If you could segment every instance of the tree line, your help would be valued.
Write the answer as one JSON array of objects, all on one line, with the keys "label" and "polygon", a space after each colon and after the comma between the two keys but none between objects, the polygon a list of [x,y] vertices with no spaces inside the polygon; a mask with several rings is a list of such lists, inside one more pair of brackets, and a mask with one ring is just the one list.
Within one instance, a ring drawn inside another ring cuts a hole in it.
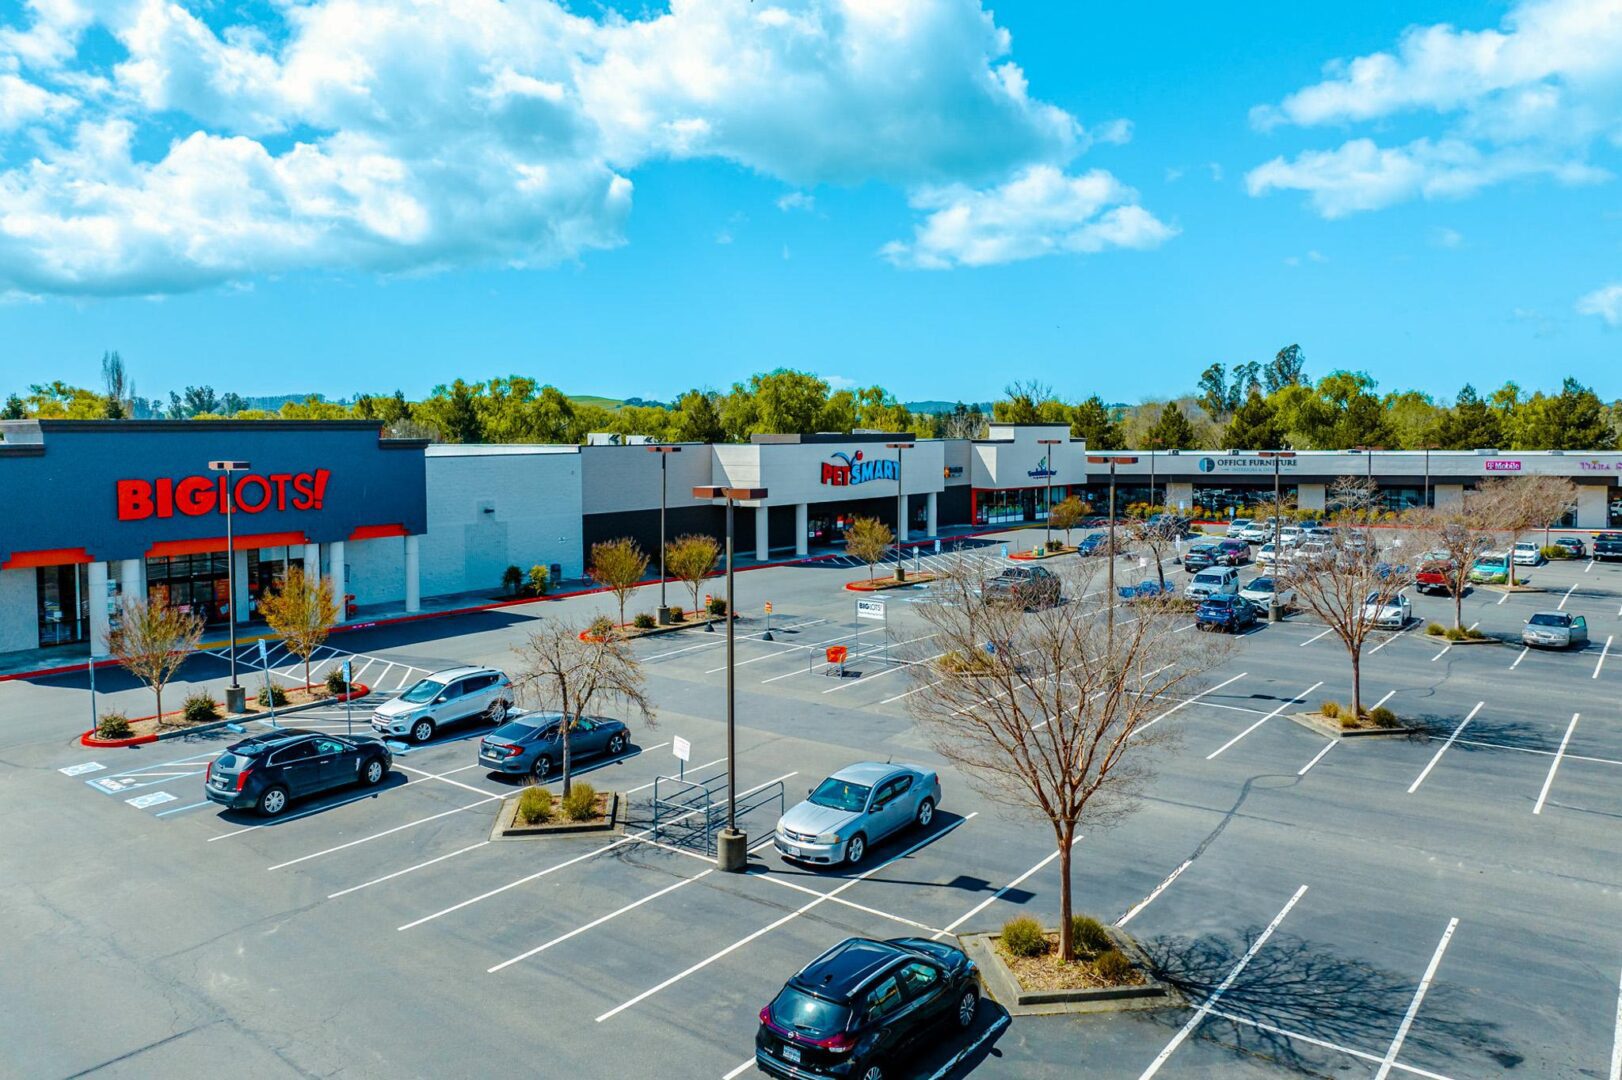
[{"label": "tree line", "polygon": [[11,393],[0,408],[0,418],[339,419],[377,419],[392,435],[450,443],[580,443],[593,431],[663,441],[736,442],[758,434],[907,430],[925,438],[983,438],[989,422],[1064,424],[1093,449],[1482,449],[1615,450],[1622,430],[1622,401],[1604,402],[1593,389],[1568,376],[1557,391],[1526,391],[1512,380],[1484,395],[1467,383],[1449,401],[1413,389],[1380,392],[1376,380],[1364,372],[1337,370],[1311,379],[1300,345],[1289,345],[1265,363],[1212,364],[1199,374],[1194,392],[1168,397],[1149,397],[1136,404],[1107,403],[1098,395],[1067,401],[1038,380],[1012,382],[989,410],[961,403],[942,411],[912,411],[881,386],[836,389],[814,374],[784,368],[756,374],[723,392],[695,386],[667,404],[634,398],[615,408],[575,399],[531,376],[513,375],[472,382],[456,379],[414,402],[397,390],[390,394],[361,393],[344,402],[314,396],[257,409],[243,396],[199,385],[168,393],[167,404],[138,396],[119,353],[105,354],[100,391],[55,382],[31,385],[27,394]]}]

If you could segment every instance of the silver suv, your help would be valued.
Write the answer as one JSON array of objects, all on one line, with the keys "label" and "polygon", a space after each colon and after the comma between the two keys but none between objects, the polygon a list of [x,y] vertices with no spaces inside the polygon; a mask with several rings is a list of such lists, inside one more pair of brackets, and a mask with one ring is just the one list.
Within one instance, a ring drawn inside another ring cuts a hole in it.
[{"label": "silver suv", "polygon": [[442,670],[428,675],[376,710],[371,719],[372,729],[384,735],[407,736],[417,743],[424,743],[445,725],[478,717],[493,725],[502,723],[513,705],[513,688],[510,679],[499,670],[484,667],[462,666]]}]

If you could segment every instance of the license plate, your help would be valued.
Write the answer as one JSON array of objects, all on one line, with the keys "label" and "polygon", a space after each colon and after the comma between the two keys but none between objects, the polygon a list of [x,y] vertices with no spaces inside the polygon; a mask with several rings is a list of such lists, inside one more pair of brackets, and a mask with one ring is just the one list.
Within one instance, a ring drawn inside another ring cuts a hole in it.
[{"label": "license plate", "polygon": [[785,1043],[782,1047],[782,1056],[785,1061],[796,1064],[801,1063],[801,1051],[796,1047]]},{"label": "license plate", "polygon": [[786,854],[792,857],[798,857],[803,854],[801,849],[792,845],[785,845],[784,849]]},{"label": "license plate", "polygon": [[217,789],[223,790],[227,788],[229,783],[227,777],[216,777],[211,780],[211,786]]}]

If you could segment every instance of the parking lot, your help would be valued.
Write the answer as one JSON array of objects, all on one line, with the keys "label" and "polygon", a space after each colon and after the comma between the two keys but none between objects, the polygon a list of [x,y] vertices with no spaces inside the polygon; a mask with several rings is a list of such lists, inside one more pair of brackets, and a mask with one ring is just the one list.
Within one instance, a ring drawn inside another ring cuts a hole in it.
[{"label": "parking lot", "polygon": [[[723,634],[689,629],[636,642],[659,714],[622,756],[577,771],[631,800],[624,834],[492,840],[494,809],[517,785],[476,765],[477,725],[446,730],[424,747],[397,745],[394,774],[377,789],[345,789],[298,805],[272,822],[203,802],[201,772],[239,733],[224,731],[125,750],[86,750],[73,739],[88,714],[82,678],[0,684],[0,827],[7,869],[0,890],[13,931],[0,947],[0,1003],[11,1022],[0,1046],[0,1074],[170,1076],[223,1068],[250,1076],[453,1076],[524,1070],[540,1076],[750,1076],[757,1013],[788,976],[844,936],[936,936],[995,928],[1022,910],[1052,922],[1057,902],[1052,830],[977,795],[939,759],[908,717],[909,657],[931,655],[914,605],[929,587],[885,594],[886,621],[858,620],[843,582],[868,576],[848,559],[740,573],[736,769],[739,789],[793,803],[828,773],[857,759],[909,761],[941,771],[945,797],[930,827],[891,838],[854,869],[818,871],[783,863],[769,845],[779,804],[765,801],[743,820],[753,846],[748,874],[720,874],[688,830],[654,829],[649,804],[656,777],[675,774],[674,740],[690,742],[689,780],[725,770]],[[1335,636],[1302,614],[1245,633],[1226,666],[1157,721],[1180,733],[1141,809],[1115,828],[1082,837],[1075,852],[1077,906],[1134,933],[1186,1004],[1149,1012],[1012,1019],[988,999],[969,1038],[912,1064],[912,1075],[1033,1077],[1520,1076],[1622,1078],[1622,739],[1614,642],[1622,638],[1622,568],[1571,561],[1528,571],[1541,593],[1472,592],[1463,617],[1504,643],[1450,646],[1424,636],[1425,621],[1451,622],[1451,599],[1414,596],[1415,624],[1372,641],[1363,663],[1363,695],[1424,728],[1418,736],[1332,742],[1287,718],[1326,698],[1349,701],[1351,669]],[[511,665],[511,648],[538,617],[582,618],[612,601],[592,596],[333,636],[315,678],[348,657],[372,699],[299,713],[284,723],[341,733],[422,673],[457,662]],[[1588,616],[1591,645],[1568,654],[1521,649],[1518,630],[1530,613],[1559,607]],[[917,555],[918,567],[962,558],[989,574],[1039,532]],[[193,659],[184,678],[218,687],[225,656]],[[107,702],[141,710],[144,693],[109,676]],[[302,666],[272,652],[270,678],[302,681]],[[843,672],[826,661],[829,644],[849,648]],[[1121,584],[1153,571],[1123,558]],[[1075,602],[1103,605],[1102,582]]]}]

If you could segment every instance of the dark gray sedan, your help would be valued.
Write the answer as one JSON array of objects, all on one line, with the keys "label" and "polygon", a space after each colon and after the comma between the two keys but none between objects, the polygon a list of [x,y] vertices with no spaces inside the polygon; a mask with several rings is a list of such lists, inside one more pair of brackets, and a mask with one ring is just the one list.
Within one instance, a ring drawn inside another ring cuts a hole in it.
[{"label": "dark gray sedan", "polygon": [[[484,737],[479,746],[478,763],[493,772],[511,775],[530,775],[542,782],[561,766],[563,750],[560,713],[531,713],[513,718]],[[603,717],[581,717],[575,724],[569,736],[571,760],[575,761],[604,756],[614,757],[624,753],[629,745],[628,727],[619,720]]]}]

